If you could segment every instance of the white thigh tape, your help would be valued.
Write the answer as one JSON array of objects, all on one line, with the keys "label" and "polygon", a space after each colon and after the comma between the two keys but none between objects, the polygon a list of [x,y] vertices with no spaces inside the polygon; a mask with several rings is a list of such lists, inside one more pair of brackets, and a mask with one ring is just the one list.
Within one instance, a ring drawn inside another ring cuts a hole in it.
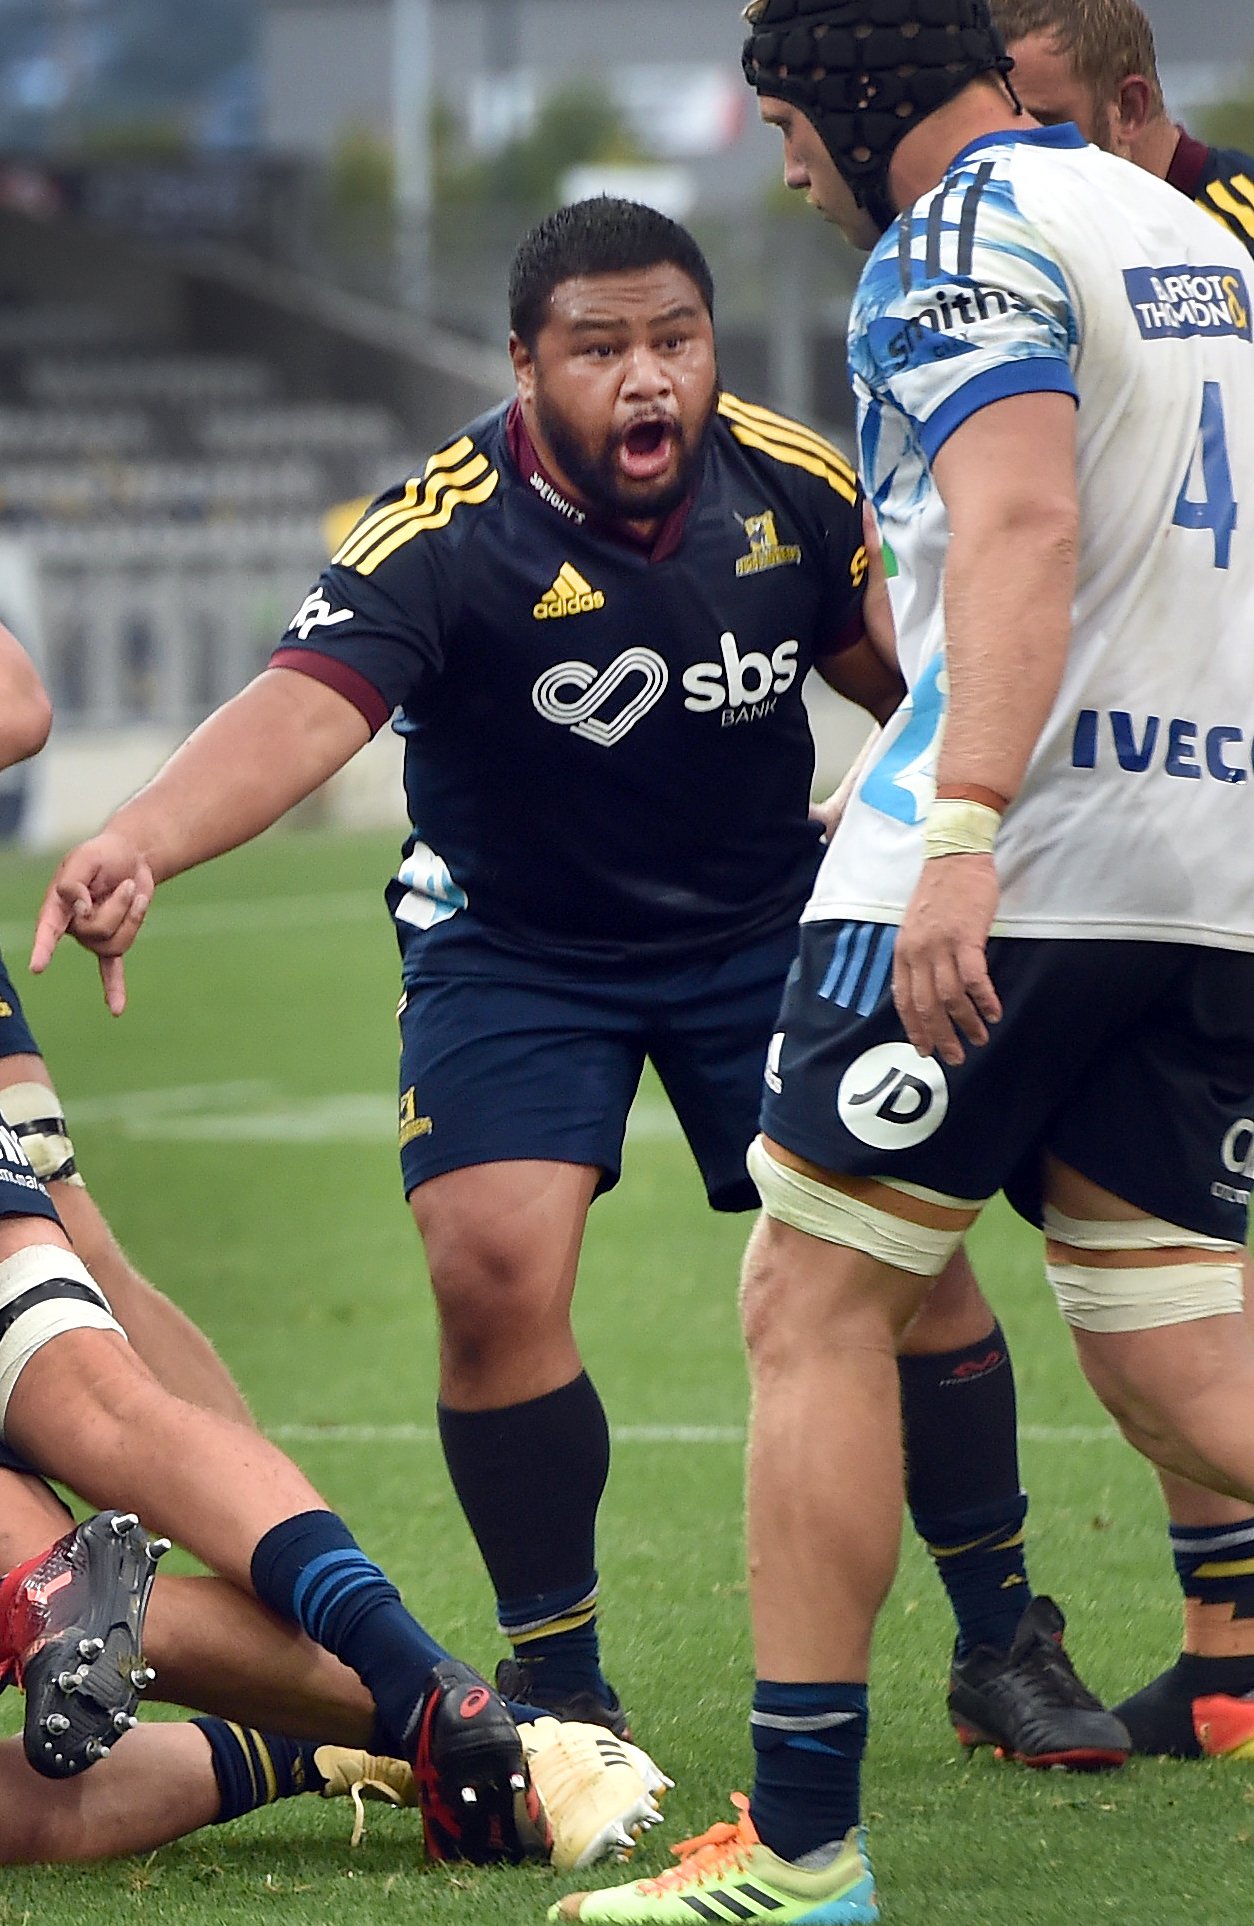
[{"label": "white thigh tape", "polygon": [[1120,1220],[1077,1220],[1066,1215],[1047,1203],[1043,1213],[1043,1227],[1046,1237],[1075,1248],[1098,1252],[1143,1251],[1179,1248],[1238,1254],[1241,1247],[1228,1240],[1215,1239],[1166,1221],[1142,1217]]},{"label": "white thigh tape", "polygon": [[1072,1327],[1092,1333],[1122,1333],[1164,1328],[1221,1315],[1239,1314],[1243,1306],[1243,1274],[1239,1255],[1231,1264],[1196,1262],[1126,1269],[1092,1267],[1050,1261],[1045,1268],[1064,1319]]},{"label": "white thigh tape", "polygon": [[0,1089],[0,1117],[18,1139],[35,1173],[44,1182],[63,1181],[82,1187],[84,1181],[77,1171],[73,1144],[68,1134],[60,1100],[52,1089],[40,1083],[29,1082]]},{"label": "white thigh tape", "polygon": [[939,1276],[963,1237],[965,1227],[944,1230],[912,1223],[776,1162],[757,1137],[748,1149],[747,1167],[768,1216],[824,1241],[858,1250],[898,1270],[925,1277]]},{"label": "white thigh tape", "polygon": [[106,1298],[75,1254],[47,1244],[37,1244],[24,1249],[0,1263],[0,1434],[15,1385],[23,1369],[40,1349],[57,1337],[76,1329],[98,1329],[126,1335],[114,1318]]}]

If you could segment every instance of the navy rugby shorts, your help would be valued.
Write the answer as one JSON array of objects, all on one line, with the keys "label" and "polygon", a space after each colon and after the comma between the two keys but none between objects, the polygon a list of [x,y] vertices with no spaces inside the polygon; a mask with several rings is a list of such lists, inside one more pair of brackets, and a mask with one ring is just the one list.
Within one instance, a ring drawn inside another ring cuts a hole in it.
[{"label": "navy rugby shorts", "polygon": [[2,957],[0,957],[0,1059],[23,1054],[42,1055],[26,1020],[20,1001]]},{"label": "navy rugby shorts", "polygon": [[745,1171],[745,1153],[755,1132],[766,1048],[776,1020],[783,983],[797,946],[792,929],[726,957],[634,973],[518,963],[508,977],[421,973],[407,988],[401,1004],[400,1143],[404,1191],[451,1170],[492,1162],[536,1159],[598,1167],[602,1192],[618,1182],[627,1118],[646,1060],[654,1065],[701,1171],[711,1207],[724,1212],[757,1208],[757,1195]]},{"label": "navy rugby shorts", "polygon": [[829,921],[804,925],[768,1060],[761,1128],[774,1141],[830,1171],[907,1182],[961,1199],[984,1199],[1004,1189],[1020,1214],[1040,1224],[1042,1157],[1051,1154],[1138,1209],[1213,1237],[1245,1243],[1254,1173],[1254,954],[1152,942],[993,938],[988,966],[1005,1011],[986,1048],[972,1049],[958,1069],[920,1058],[906,1041],[891,997],[892,928]]},{"label": "navy rugby shorts", "polygon": [[[19,1143],[5,1130],[0,1116],[0,1217],[24,1215],[36,1216],[59,1222],[58,1214],[46,1189],[34,1174]],[[7,971],[0,958],[0,1058],[21,1054],[40,1054]]]}]

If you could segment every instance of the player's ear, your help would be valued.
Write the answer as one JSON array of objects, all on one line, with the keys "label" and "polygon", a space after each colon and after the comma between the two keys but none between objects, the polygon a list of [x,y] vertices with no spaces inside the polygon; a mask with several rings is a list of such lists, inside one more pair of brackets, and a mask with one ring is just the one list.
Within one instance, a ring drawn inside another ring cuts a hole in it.
[{"label": "player's ear", "polygon": [[527,402],[533,397],[536,383],[535,361],[532,352],[520,335],[511,331],[508,343],[508,351],[514,372],[516,387],[520,400]]},{"label": "player's ear", "polygon": [[1142,75],[1132,74],[1122,81],[1111,111],[1112,150],[1128,158],[1154,115],[1153,91],[1149,81]]}]

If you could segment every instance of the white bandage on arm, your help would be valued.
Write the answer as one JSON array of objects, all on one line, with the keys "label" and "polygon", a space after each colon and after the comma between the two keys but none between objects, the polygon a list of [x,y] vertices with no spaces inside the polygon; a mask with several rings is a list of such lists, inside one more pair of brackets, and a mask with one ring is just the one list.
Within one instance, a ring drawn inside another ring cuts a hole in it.
[{"label": "white bandage on arm", "polygon": [[1003,819],[997,809],[974,800],[952,797],[935,799],[929,810],[924,824],[924,860],[959,854],[987,854],[992,852]]},{"label": "white bandage on arm", "polygon": [[0,1088],[0,1118],[19,1140],[34,1171],[43,1182],[63,1181],[82,1187],[84,1181],[77,1171],[73,1144],[68,1134],[61,1103],[54,1090],[40,1083],[28,1082]]},{"label": "white bandage on arm", "polygon": [[1217,1316],[1239,1314],[1244,1304],[1243,1247],[1157,1219],[1077,1220],[1047,1204],[1042,1217],[1046,1238],[1072,1249],[1097,1253],[1177,1250],[1183,1253],[1211,1253],[1210,1258],[1186,1257],[1175,1263],[1118,1268],[1047,1258],[1046,1270],[1064,1319],[1072,1327],[1094,1333],[1115,1333],[1157,1329]]},{"label": "white bandage on arm", "polygon": [[894,1268],[918,1276],[937,1278],[951,1258],[979,1206],[966,1200],[934,1199],[965,1215],[963,1222],[944,1228],[920,1224],[887,1212],[864,1200],[778,1163],[758,1137],[751,1145],[746,1160],[749,1174],[757,1188],[766,1214],[822,1241],[856,1249]]},{"label": "white bandage on arm", "polygon": [[39,1350],[59,1336],[76,1329],[94,1329],[126,1335],[113,1316],[107,1300],[79,1259],[72,1253],[50,1244],[31,1245],[0,1263],[0,1432],[2,1436],[9,1402],[21,1372]]}]

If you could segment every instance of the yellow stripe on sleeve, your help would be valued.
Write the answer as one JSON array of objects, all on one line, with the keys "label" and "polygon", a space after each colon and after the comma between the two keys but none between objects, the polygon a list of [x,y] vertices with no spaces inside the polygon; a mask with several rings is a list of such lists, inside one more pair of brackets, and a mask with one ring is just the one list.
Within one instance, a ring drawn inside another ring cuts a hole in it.
[{"label": "yellow stripe on sleeve", "polygon": [[471,459],[452,471],[435,473],[420,484],[415,480],[407,486],[405,497],[369,518],[339,552],[335,560],[360,572],[369,572],[364,565],[379,544],[415,516],[425,516],[435,511],[446,491],[464,489],[478,482],[488,471],[488,462],[482,454],[474,454]]},{"label": "yellow stripe on sleeve", "polygon": [[853,465],[838,447],[823,435],[792,418],[784,416],[773,410],[751,403],[725,392],[720,399],[720,410],[729,418],[737,418],[748,424],[778,433],[782,439],[795,440],[798,444],[824,456],[852,480],[857,479]]},{"label": "yellow stripe on sleeve", "polygon": [[796,448],[783,447],[775,440],[745,425],[731,422],[731,431],[734,437],[745,446],[756,449],[782,462],[796,466],[823,480],[852,507],[856,501],[856,484],[849,480],[847,474],[835,468],[826,458]]},{"label": "yellow stripe on sleeve", "polygon": [[499,483],[499,471],[494,469],[471,487],[442,486],[436,499],[430,507],[419,507],[388,532],[354,566],[357,573],[368,577],[396,551],[420,534],[444,528],[448,525],[456,508],[462,505],[479,505],[491,498]]}]

